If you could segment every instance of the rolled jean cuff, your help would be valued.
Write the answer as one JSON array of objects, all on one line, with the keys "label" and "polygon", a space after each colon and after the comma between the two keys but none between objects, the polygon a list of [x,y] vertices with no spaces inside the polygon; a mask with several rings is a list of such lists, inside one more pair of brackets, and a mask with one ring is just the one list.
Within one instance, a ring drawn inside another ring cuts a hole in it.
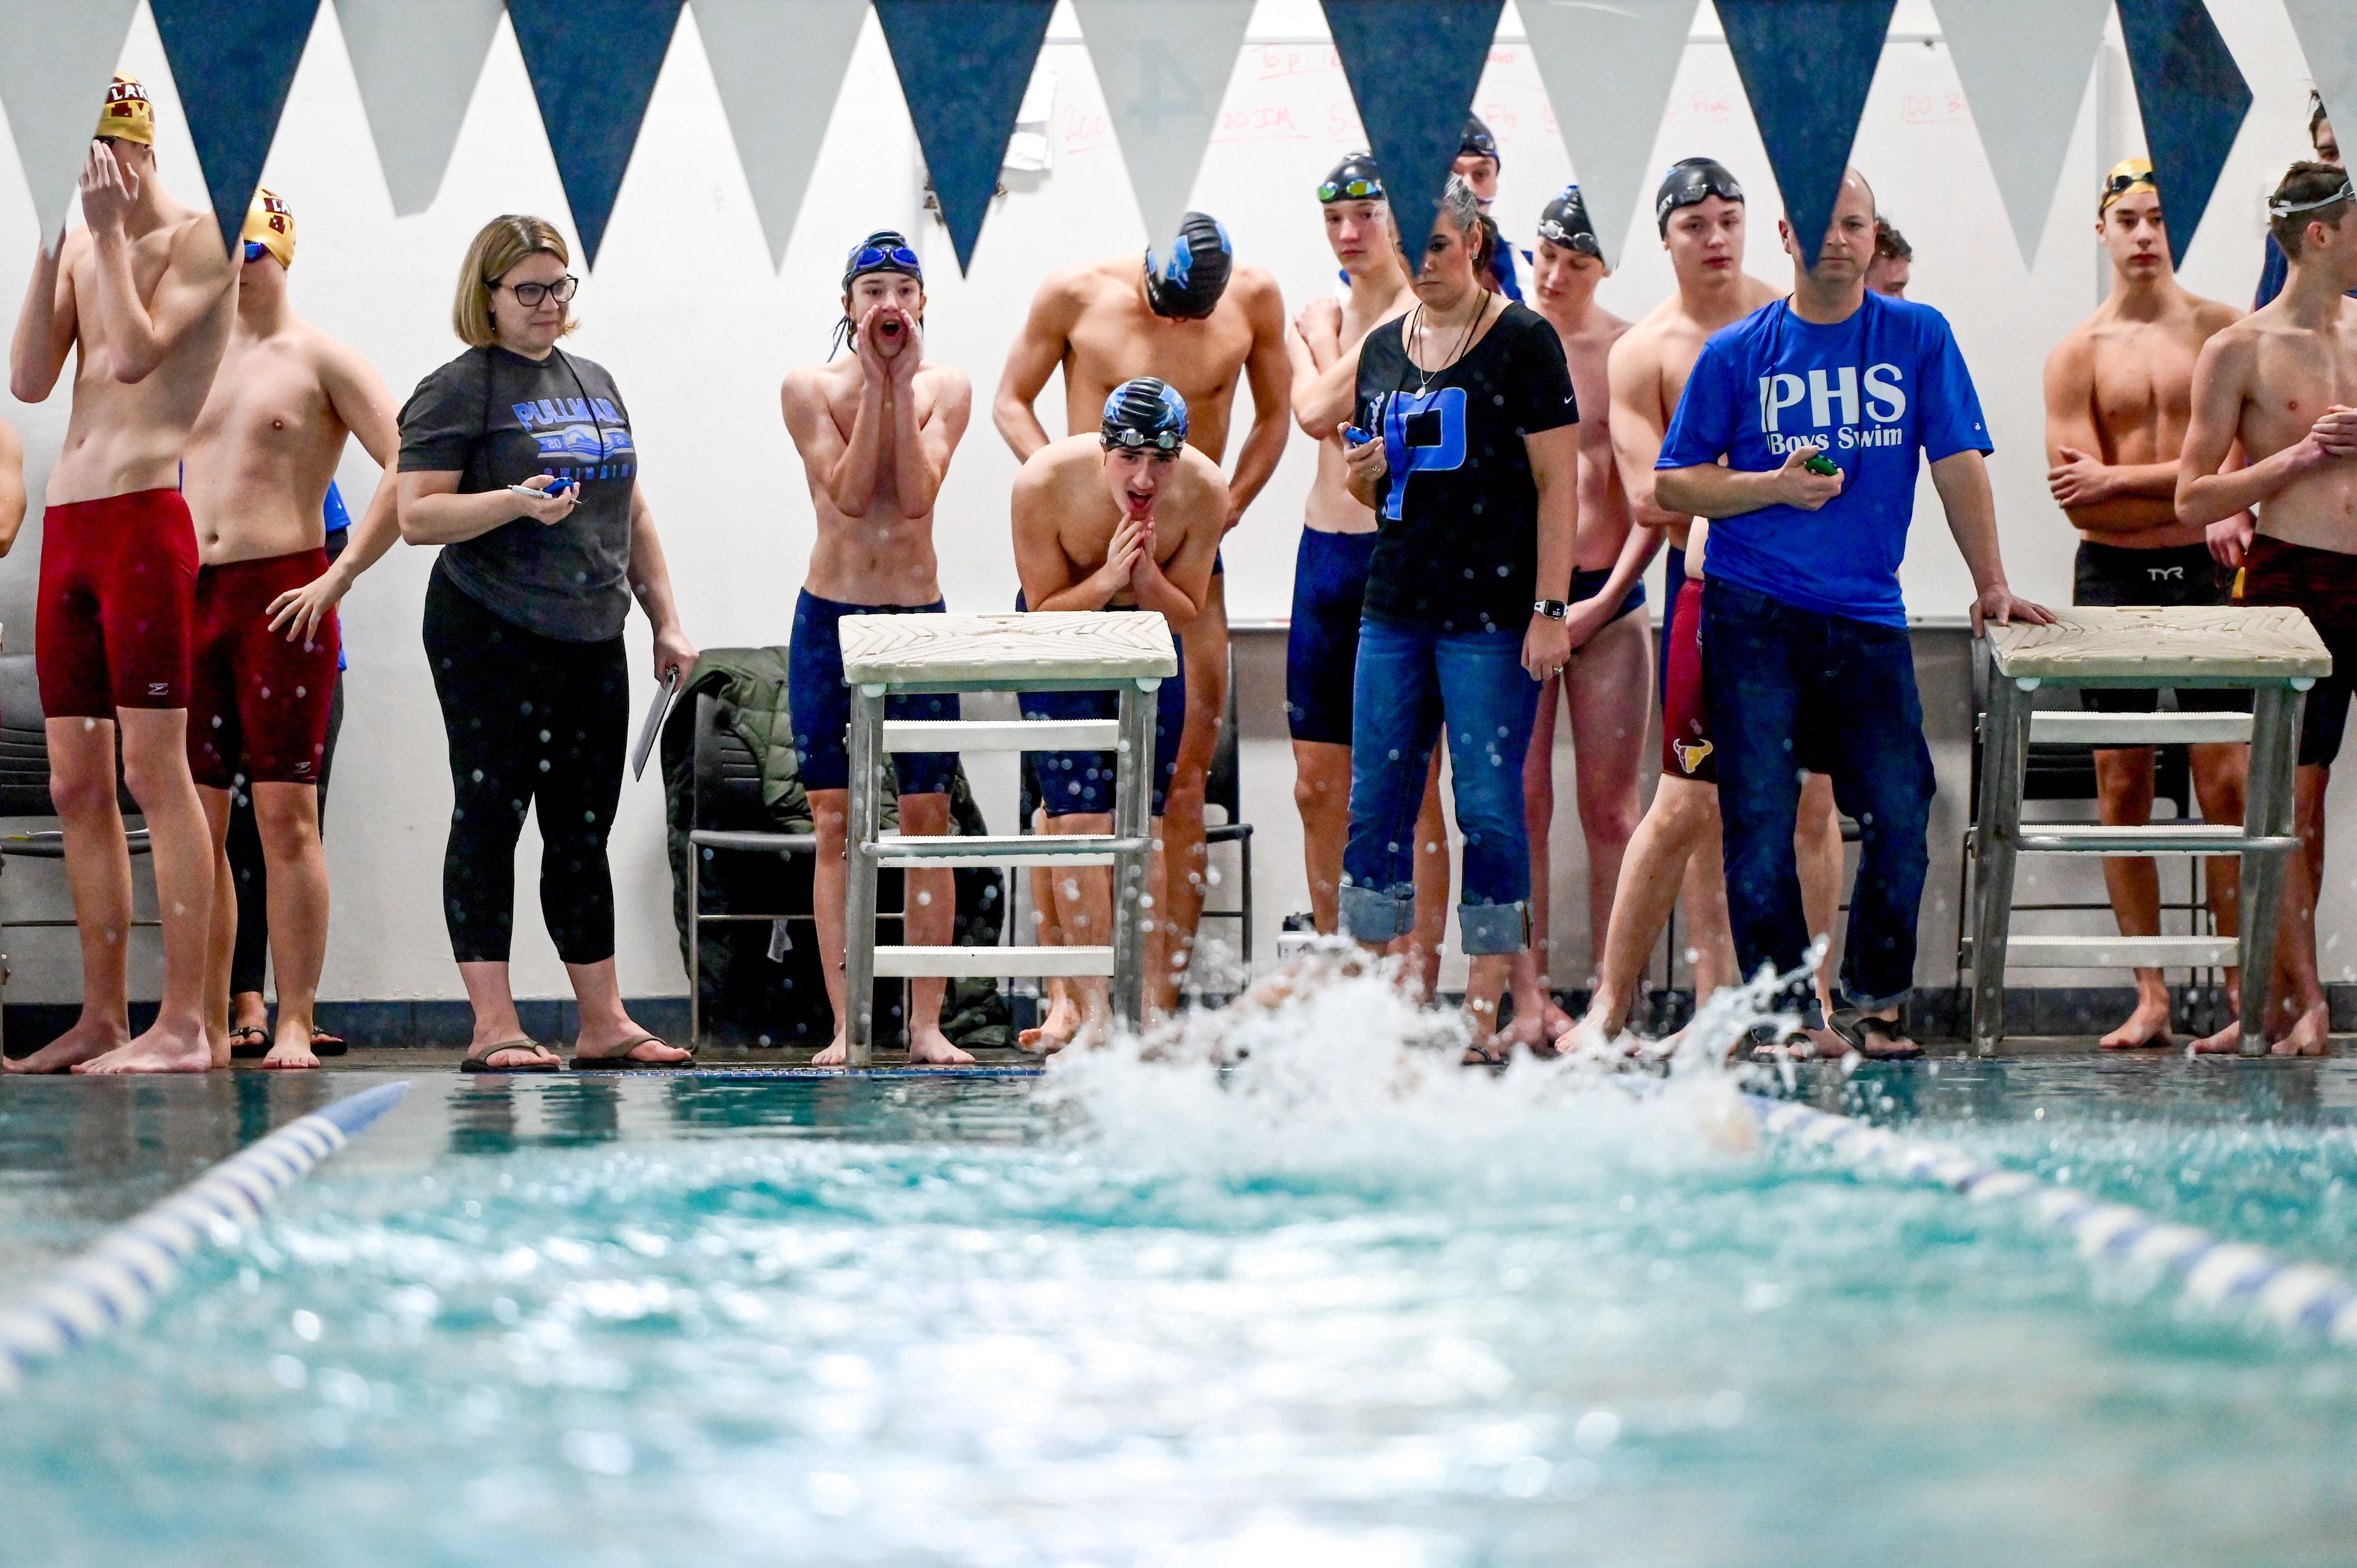
[{"label": "rolled jean cuff", "polygon": [[1502,904],[1461,904],[1458,912],[1459,931],[1464,951],[1469,956],[1487,956],[1520,952],[1528,947],[1529,928],[1526,904],[1519,901]]},{"label": "rolled jean cuff", "polygon": [[1340,890],[1340,922],[1344,934],[1357,940],[1373,944],[1385,944],[1409,933],[1414,928],[1414,890],[1411,883],[1390,892],[1347,882]]}]

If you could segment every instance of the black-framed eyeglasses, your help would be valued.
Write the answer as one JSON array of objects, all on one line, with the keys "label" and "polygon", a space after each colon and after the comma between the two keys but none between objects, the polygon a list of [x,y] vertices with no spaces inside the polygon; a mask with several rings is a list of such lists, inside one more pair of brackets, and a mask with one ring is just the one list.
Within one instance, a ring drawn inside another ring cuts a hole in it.
[{"label": "black-framed eyeglasses", "polygon": [[1551,220],[1541,222],[1537,228],[1538,238],[1570,249],[1581,254],[1600,260],[1600,246],[1596,236],[1588,231],[1573,229]]},{"label": "black-framed eyeglasses", "polygon": [[553,284],[532,282],[511,285],[495,283],[486,285],[494,292],[502,287],[510,289],[519,305],[528,309],[537,307],[546,299],[553,299],[559,304],[568,303],[576,294],[579,279],[569,273]]},{"label": "black-framed eyeglasses", "polygon": [[1340,199],[1382,199],[1385,193],[1380,180],[1361,177],[1340,182],[1329,180],[1322,183],[1318,189],[1318,199],[1323,203],[1330,203]]}]

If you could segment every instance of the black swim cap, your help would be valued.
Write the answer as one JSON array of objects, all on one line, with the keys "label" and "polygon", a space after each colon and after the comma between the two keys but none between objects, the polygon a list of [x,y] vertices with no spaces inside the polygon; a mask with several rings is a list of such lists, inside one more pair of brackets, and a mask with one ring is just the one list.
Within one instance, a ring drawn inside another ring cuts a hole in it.
[{"label": "black swim cap", "polygon": [[1188,412],[1183,397],[1165,382],[1153,377],[1139,377],[1122,383],[1108,397],[1102,414],[1101,439],[1103,448],[1135,450],[1149,446],[1166,454],[1176,453],[1185,443],[1188,431]]},{"label": "black swim cap", "polygon": [[1578,186],[1567,185],[1543,210],[1537,228],[1538,238],[1601,260],[1600,242],[1587,210]]},{"label": "black swim cap", "polygon": [[1501,166],[1502,162],[1495,137],[1484,122],[1477,116],[1469,115],[1461,134],[1458,156],[1475,156],[1487,157]]},{"label": "black swim cap", "polygon": [[1699,203],[1713,195],[1736,203],[1746,202],[1742,188],[1729,170],[1717,161],[1705,157],[1690,157],[1674,164],[1660,185],[1655,202],[1657,225],[1665,238],[1668,219],[1676,209]]},{"label": "black swim cap", "polygon": [[1318,188],[1318,196],[1321,205],[1353,199],[1383,199],[1385,195],[1378,165],[1371,153],[1361,151],[1349,154],[1338,164]]},{"label": "black swim cap", "polygon": [[902,274],[922,283],[921,263],[905,236],[895,231],[876,231],[852,248],[847,257],[841,285],[846,290],[857,276],[878,273]]},{"label": "black swim cap", "polygon": [[1157,316],[1200,320],[1211,315],[1225,290],[1232,269],[1232,247],[1223,227],[1207,214],[1190,211],[1182,216],[1178,237],[1166,255],[1149,249],[1146,257],[1146,285],[1150,305]]}]

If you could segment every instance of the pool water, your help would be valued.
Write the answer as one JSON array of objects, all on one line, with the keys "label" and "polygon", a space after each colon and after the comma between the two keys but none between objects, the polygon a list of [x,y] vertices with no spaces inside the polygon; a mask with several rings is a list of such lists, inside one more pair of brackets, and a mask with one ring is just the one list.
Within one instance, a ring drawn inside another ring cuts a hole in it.
[{"label": "pool water", "polygon": [[[37,1372],[0,1419],[0,1562],[50,1564],[721,1564],[2325,1563],[2357,1558],[2357,1354],[2193,1305],[2127,1264],[2087,1260],[2018,1209],[1871,1176],[1749,1130],[1725,1079],[1682,1077],[1651,1095],[1575,1070],[1463,1074],[1405,1044],[1415,1029],[1380,992],[1347,986],[1265,1020],[1232,1074],[1106,1052],[1032,1080],[422,1079],[407,1103],[294,1190],[245,1242],[201,1260],[147,1325]],[[2357,1274],[2357,1072],[2349,1065],[2068,1059],[1812,1071],[1796,1092],[2088,1190]],[[371,1080],[345,1073],[296,1085],[9,1083],[0,1097],[0,1177],[16,1199],[0,1251],[3,1290],[264,1128]],[[71,1154],[91,1126],[115,1130],[108,1159]]]}]

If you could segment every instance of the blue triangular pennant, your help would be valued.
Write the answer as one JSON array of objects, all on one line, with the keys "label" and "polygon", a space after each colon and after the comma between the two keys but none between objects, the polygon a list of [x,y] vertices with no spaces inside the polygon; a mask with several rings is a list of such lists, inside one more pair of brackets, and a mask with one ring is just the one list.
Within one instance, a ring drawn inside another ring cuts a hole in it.
[{"label": "blue triangular pennant", "polygon": [[1803,256],[1817,255],[1846,166],[1867,94],[1884,48],[1896,0],[1717,0],[1717,12]]},{"label": "blue triangular pennant", "polygon": [[931,186],[963,273],[971,260],[1025,92],[1054,9],[1054,0],[874,0],[923,155]]},{"label": "blue triangular pennant", "polygon": [[674,32],[683,0],[509,0],[508,9],[587,264],[594,264],[652,92]]},{"label": "blue triangular pennant", "polygon": [[227,251],[237,243],[317,9],[317,0],[151,0],[151,8]]},{"label": "blue triangular pennant", "polygon": [[1497,28],[1503,0],[1322,0],[1329,28],[1411,255],[1421,254],[1423,236],[1410,214],[1432,211],[1448,179]]},{"label": "blue triangular pennant", "polygon": [[2252,92],[2201,0],[2118,0],[2117,7],[2155,177],[2169,218],[2168,228],[2173,262],[2180,266],[2231,148],[2254,100]]}]

